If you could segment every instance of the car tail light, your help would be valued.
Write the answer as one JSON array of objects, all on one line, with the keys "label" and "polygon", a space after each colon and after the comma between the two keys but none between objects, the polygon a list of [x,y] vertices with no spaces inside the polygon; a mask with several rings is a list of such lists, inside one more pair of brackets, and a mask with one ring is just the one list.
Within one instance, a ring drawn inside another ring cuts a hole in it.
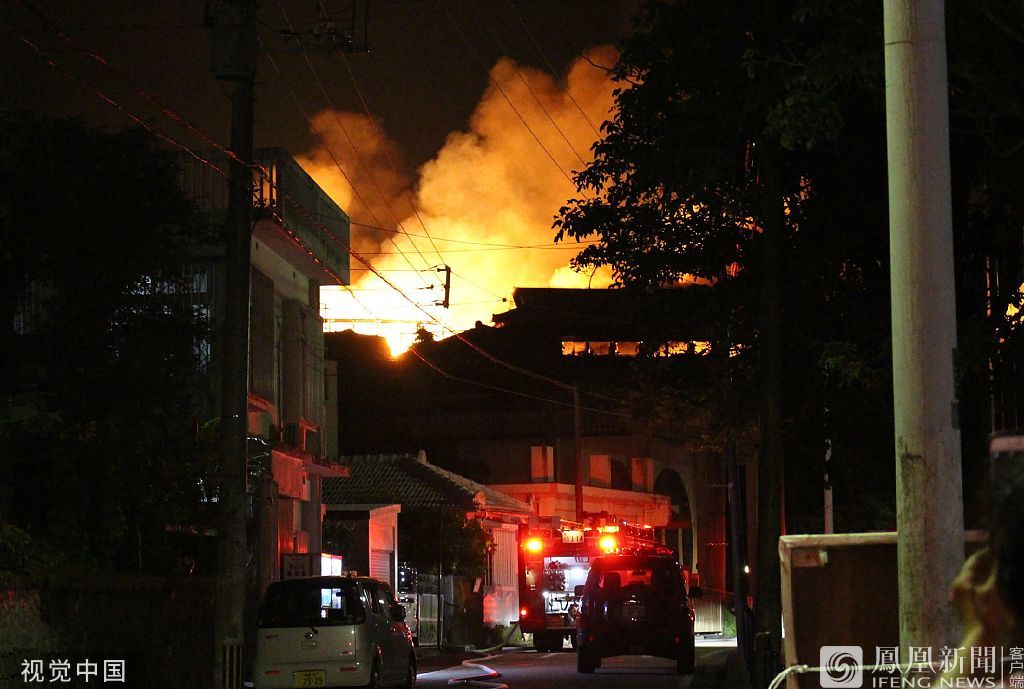
[{"label": "car tail light", "polygon": [[520,609],[520,617],[525,619],[528,615],[528,609],[524,607]]}]

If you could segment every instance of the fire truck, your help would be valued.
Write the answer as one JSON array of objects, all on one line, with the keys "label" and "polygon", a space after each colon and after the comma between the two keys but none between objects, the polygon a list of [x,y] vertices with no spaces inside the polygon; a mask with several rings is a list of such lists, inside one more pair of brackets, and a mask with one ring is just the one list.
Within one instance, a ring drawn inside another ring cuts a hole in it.
[{"label": "fire truck", "polygon": [[648,526],[636,526],[601,515],[590,517],[583,523],[562,520],[557,517],[535,520],[519,527],[519,625],[522,633],[532,633],[534,647],[541,652],[562,650],[566,636],[574,649],[576,645],[575,631],[580,599],[575,594],[576,587],[585,584],[592,560],[603,555],[640,551],[672,555],[672,550],[655,542],[653,530]]}]

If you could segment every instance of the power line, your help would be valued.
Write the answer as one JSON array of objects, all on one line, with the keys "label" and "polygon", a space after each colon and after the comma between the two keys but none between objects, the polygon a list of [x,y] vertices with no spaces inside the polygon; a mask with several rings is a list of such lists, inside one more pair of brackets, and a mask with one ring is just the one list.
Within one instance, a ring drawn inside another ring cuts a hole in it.
[{"label": "power line", "polygon": [[[547,244],[525,245],[494,243],[466,240],[462,240],[436,236],[432,238],[441,241],[460,244],[516,249],[533,248],[537,248],[545,246],[564,246],[565,244],[560,242]],[[390,233],[397,233],[401,231],[395,229],[351,221],[350,224],[356,226],[375,231]],[[595,243],[597,240],[584,240],[576,243]],[[419,235],[409,235],[412,236],[421,236]]]},{"label": "power line", "polygon": [[498,294],[474,281],[462,274],[456,273],[453,269],[452,274],[458,277],[473,286],[495,297],[503,302],[508,302],[507,298]]},{"label": "power line", "polygon": [[[569,250],[578,251],[580,247],[573,244],[542,244],[540,245],[506,246],[501,246],[491,247],[485,246],[477,248],[455,249],[448,250],[445,252],[449,254],[462,253],[474,253],[523,250],[532,251],[558,251]],[[364,256],[382,256],[397,255],[397,252],[381,251],[376,252],[362,252]],[[389,269],[385,272],[396,272],[395,270]],[[406,268],[406,272],[412,272],[412,271]],[[588,245],[594,242],[588,241]]]},{"label": "power line", "polygon": [[494,299],[476,301],[458,302],[454,302],[449,305],[453,306],[457,306],[478,305],[486,304],[507,303],[508,300],[505,298],[498,298]]},{"label": "power line", "polygon": [[[394,218],[401,231],[405,233],[404,229],[390,205],[371,170],[364,163],[347,129],[341,120],[319,76],[307,54],[303,51],[303,57],[307,65],[326,100],[335,119],[351,148],[357,164],[366,170],[371,181],[385,205]],[[362,202],[374,221],[380,225],[380,221],[369,205],[357,190],[353,182],[344,171],[340,163],[321,132],[317,132],[320,136],[322,146],[342,175]],[[289,84],[284,81],[283,74],[272,57],[268,54],[268,59],[286,88],[293,95],[293,99],[312,126],[313,120]],[[388,238],[410,266],[414,267],[411,261],[392,238]],[[291,22],[282,5],[278,2],[278,7],[287,24],[291,27]],[[427,265],[426,260],[413,240],[410,237],[410,243]],[[426,285],[426,280],[420,274],[420,278]]]},{"label": "power line", "polygon": [[[586,162],[570,141],[563,130],[558,125],[551,114],[525,78],[520,70],[516,70],[516,74],[547,118],[551,124],[559,134],[570,150],[576,157],[579,161],[581,165],[586,165]],[[475,0],[470,0],[470,4],[474,7],[485,27],[496,43],[501,51],[507,56],[509,53],[500,38],[487,20],[485,15],[481,10],[478,4]]]},{"label": "power line", "polygon": [[474,49],[468,38],[445,4],[445,0],[436,0],[443,10],[471,54],[486,74],[489,81],[508,104],[516,116],[555,166],[575,189],[575,184],[570,174],[566,172],[543,143],[536,133],[530,126],[498,82],[491,76],[490,71]]},{"label": "power line", "polygon": [[[328,104],[334,118],[339,127],[343,132],[357,162],[367,173],[376,191],[390,213],[400,231],[410,239],[410,243],[423,260],[425,264],[429,263],[405,229],[379,184],[376,176],[368,165],[363,160],[347,128],[342,121],[332,99],[326,90],[319,75],[307,53],[303,51],[303,57],[321,92]],[[292,27],[291,22],[281,2],[277,1],[277,5],[290,30]],[[339,168],[341,167],[336,158],[332,155],[332,159]],[[326,141],[323,147],[327,148]]]},{"label": "power line", "polygon": [[[442,263],[447,263],[434,241],[434,239],[430,234],[416,206],[407,190],[402,191],[413,213]],[[344,53],[341,53],[341,57],[354,88],[359,99],[368,118],[374,119],[369,107],[349,62]],[[399,176],[399,171],[389,152],[388,148],[385,145],[382,149],[386,159],[395,174]]]},{"label": "power line", "polygon": [[554,66],[538,42],[516,6],[515,0],[508,0],[511,9],[539,54],[548,67],[550,72],[558,84],[562,86],[567,96],[596,135],[601,136],[599,129],[589,117],[573,96],[567,84],[558,73]]},{"label": "power line", "polygon": [[[510,389],[461,377],[450,373],[428,359],[413,346],[408,350],[425,364],[446,378],[467,384],[547,403],[565,407],[573,408],[574,404]],[[580,405],[580,409],[622,418],[632,418],[629,414]]]},{"label": "power line", "polygon": [[[492,354],[438,319],[375,268],[369,261],[349,245],[343,244],[333,232],[316,219],[310,211],[279,189],[280,193],[298,209],[302,210],[316,227],[336,240],[354,258],[365,266],[415,308],[425,314],[428,318],[468,347],[493,363],[507,369],[566,390],[573,390],[574,386],[506,361]],[[226,177],[227,173],[208,160],[198,155],[186,145],[157,130],[99,90],[91,87],[84,79],[74,77],[68,72],[64,71],[37,46],[19,33],[19,39],[34,49],[51,67],[63,72],[65,76],[86,86],[112,107],[123,113],[155,136],[187,152],[202,163]],[[339,275],[328,267],[305,245],[297,234],[285,225],[282,217],[270,208],[271,215],[279,222],[275,225],[341,285],[347,287]],[[176,112],[167,108],[162,111],[173,120],[197,132],[203,132],[189,123]],[[262,170],[265,175],[266,170],[233,156],[235,160],[248,167]],[[98,60],[99,64],[110,66],[109,61],[104,58]],[[230,154],[229,150],[218,144],[216,148]],[[290,89],[297,101],[297,95]]]}]

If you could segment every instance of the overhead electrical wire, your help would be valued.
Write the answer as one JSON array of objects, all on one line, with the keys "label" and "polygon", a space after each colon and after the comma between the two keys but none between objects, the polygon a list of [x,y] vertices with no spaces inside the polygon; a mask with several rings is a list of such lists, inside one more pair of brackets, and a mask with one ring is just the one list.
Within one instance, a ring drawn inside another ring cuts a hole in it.
[{"label": "overhead electrical wire", "polygon": [[472,280],[464,275],[456,272],[453,269],[451,272],[453,276],[457,276],[462,280],[482,291],[487,293],[495,297],[502,302],[507,302],[508,300],[506,297],[502,296]]},{"label": "overhead electrical wire", "polygon": [[568,85],[560,75],[547,55],[538,42],[516,6],[515,0],[508,0],[511,9],[539,54],[558,84],[562,86],[567,96],[576,108],[580,114],[596,135],[600,138],[601,135],[599,129],[590,118],[573,96]]},{"label": "overhead electrical wire", "polygon": [[[308,209],[284,194],[294,206],[304,211],[312,222],[322,231],[329,235],[352,256],[414,307],[469,348],[493,363],[522,375],[542,381],[564,390],[575,390],[574,386],[506,361],[492,354],[437,318],[374,267],[369,261],[349,245],[344,243],[327,227],[318,221]],[[216,171],[226,178],[228,174],[210,161],[200,156],[185,144],[157,130],[135,114],[101,91],[93,87],[80,77],[76,77],[61,68],[40,48],[24,36],[16,33],[19,39],[34,50],[53,68],[63,73],[66,77],[83,85],[112,107],[123,113],[153,135],[188,153],[198,161]],[[277,226],[343,287],[348,287],[338,274],[325,265],[319,257],[305,245],[297,235],[285,225],[283,218],[272,211]],[[161,111],[174,121],[198,133],[203,131],[193,126],[175,111],[162,106]],[[232,154],[233,159],[253,169],[260,169],[257,165],[240,160],[233,152],[218,144],[216,148]],[[97,63],[109,68],[110,62],[96,52]],[[624,402],[603,395],[599,395],[620,404]],[[204,141],[213,139],[204,133]],[[157,101],[145,98],[152,103]],[[46,20],[52,26],[57,26]]]},{"label": "overhead electrical wire", "polygon": [[[446,262],[444,257],[438,248],[428,230],[420,214],[407,189],[403,189],[403,194],[423,231],[442,263]],[[341,52],[340,54],[356,93],[368,118],[375,120],[345,53]],[[387,147],[383,145],[382,150],[389,165],[396,176],[401,175]]]},{"label": "overhead electrical wire", "polygon": [[445,4],[445,0],[436,0],[453,26],[467,48],[478,64],[485,73],[489,82],[507,103],[517,117],[552,163],[575,189],[576,185],[571,175],[565,171],[526,120],[501,86],[491,74],[487,66],[476,52],[462,28]]},{"label": "overhead electrical wire", "polygon": [[[569,408],[575,408],[574,404],[510,389],[461,377],[450,373],[428,359],[414,346],[408,350],[430,368],[446,378],[459,382],[509,394]],[[624,418],[631,418],[630,414],[581,405],[578,406],[582,410]]]},{"label": "overhead electrical wire", "polygon": [[[545,246],[561,246],[565,243],[557,243],[530,245],[523,245],[496,243],[457,239],[442,237],[434,237],[437,241],[441,241],[460,244],[490,247],[509,248],[521,249],[524,248],[533,248]],[[350,224],[371,230],[383,232],[395,233],[399,232],[399,230],[356,222],[351,222]],[[593,243],[597,240],[584,240],[576,243]],[[413,236],[421,236],[419,235],[410,235]]]},{"label": "overhead electrical wire", "polygon": [[[557,123],[550,112],[537,95],[520,70],[516,70],[516,74],[534,100],[570,150],[576,157],[582,166],[587,164],[584,158],[576,149],[563,130]],[[501,51],[508,56],[509,52],[491,25],[475,0],[470,0],[470,4],[474,7],[483,24]]]},{"label": "overhead electrical wire", "polygon": [[[334,153],[324,142],[323,146],[342,176],[349,185],[356,197],[368,212],[375,222],[381,223],[369,204],[340,164]],[[312,118],[301,102],[297,94],[285,80],[283,73],[272,56],[268,54],[267,59],[277,74],[281,83],[292,97],[297,106],[309,122],[311,127],[316,131]],[[410,267],[415,270],[415,265],[390,236],[389,240]],[[420,279],[425,285],[429,283],[420,275]],[[317,131],[323,141],[323,135]]]},{"label": "overhead electrical wire", "polygon": [[[302,53],[305,62],[316,82],[321,93],[325,99],[334,118],[350,147],[357,164],[365,170],[378,195],[388,210],[400,231],[407,236],[413,248],[423,261],[425,265],[429,265],[429,261],[425,258],[413,239],[409,236],[379,184],[376,176],[370,168],[363,160],[347,128],[341,119],[331,97],[326,90],[318,73],[307,53]],[[336,167],[344,174],[340,163],[328,145],[326,139],[321,135],[322,143]],[[281,2],[277,1],[277,6],[288,27],[294,31],[290,19]],[[377,223],[381,224],[372,209],[367,205],[367,209]],[[391,240],[396,249],[405,256],[398,244]],[[302,107],[303,111],[310,123],[313,121]],[[345,179],[354,187],[351,181],[346,174]],[[280,75],[281,70],[271,60]],[[406,258],[412,268],[412,263]]]}]

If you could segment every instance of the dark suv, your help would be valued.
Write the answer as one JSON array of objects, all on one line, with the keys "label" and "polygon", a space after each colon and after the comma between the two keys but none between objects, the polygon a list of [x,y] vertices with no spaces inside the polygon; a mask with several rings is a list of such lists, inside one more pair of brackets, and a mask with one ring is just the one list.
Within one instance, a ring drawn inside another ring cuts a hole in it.
[{"label": "dark suv", "polygon": [[[639,554],[635,555],[611,555],[597,558],[593,562],[585,585],[576,587],[578,595],[582,595],[580,615],[577,619],[577,663],[579,672],[591,673],[601,665],[601,658],[629,654],[646,654],[674,659],[678,674],[692,673],[695,665],[693,613],[678,563],[671,556]],[[695,587],[693,596],[701,595]]]}]

